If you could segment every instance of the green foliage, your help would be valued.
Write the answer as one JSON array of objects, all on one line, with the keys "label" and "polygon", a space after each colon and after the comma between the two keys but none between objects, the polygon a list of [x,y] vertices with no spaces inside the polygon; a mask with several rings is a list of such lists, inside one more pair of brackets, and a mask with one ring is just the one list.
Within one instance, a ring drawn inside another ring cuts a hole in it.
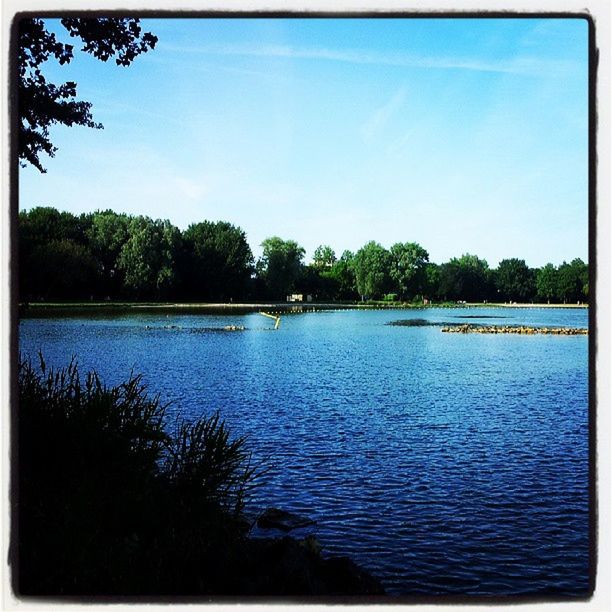
[{"label": "green foliage", "polygon": [[353,263],[354,256],[351,251],[345,250],[329,271],[324,273],[333,280],[337,287],[336,292],[333,298],[341,300],[353,300],[358,299],[355,274]]},{"label": "green foliage", "polygon": [[140,216],[130,219],[127,229],[127,239],[124,243],[117,259],[117,266],[124,274],[125,286],[135,297],[142,298],[154,297],[158,299],[169,295],[171,290],[179,283],[176,274],[175,258],[181,242],[180,231],[167,221],[154,221],[147,217]]},{"label": "green foliage", "polygon": [[491,294],[489,269],[487,262],[472,254],[465,254],[459,258],[453,258],[447,263],[441,265],[439,269],[439,295],[445,299],[468,301],[481,301]]},{"label": "green foliage", "polygon": [[389,271],[391,267],[391,256],[389,252],[378,243],[374,241],[370,241],[356,253],[353,259],[353,266],[355,273],[357,289],[362,298],[377,298],[386,292],[390,287]]},{"label": "green foliage", "polygon": [[221,301],[244,296],[253,270],[254,259],[243,229],[221,221],[216,223],[205,221],[204,222],[190,225],[183,235],[187,254],[183,274],[185,281],[185,289],[190,298]]},{"label": "green foliage", "polygon": [[[48,82],[42,71],[42,66],[53,58],[61,65],[72,62],[74,45],[60,43],[53,33],[48,31],[43,20],[34,18],[22,18],[18,25],[18,73],[19,159],[34,166],[41,172],[45,172],[39,156],[44,153],[53,158],[57,149],[50,141],[49,128],[57,123],[68,126],[79,125],[100,129],[102,125],[93,121],[90,102],[76,101],[77,85],[71,81],[58,85]],[[80,39],[84,44],[81,50],[104,62],[115,56],[117,65],[128,66],[139,54],[155,47],[158,38],[149,33],[142,33],[137,18],[82,18],[70,17],[61,19],[61,23],[71,36]]]},{"label": "green foliage", "polygon": [[314,251],[313,263],[314,267],[323,269],[328,268],[332,268],[337,260],[334,250],[330,246],[326,245],[321,245]]},{"label": "green foliage", "polygon": [[34,294],[37,298],[47,300],[62,300],[75,299],[87,292],[89,288],[94,287],[98,279],[99,272],[97,263],[89,251],[84,247],[71,240],[53,240],[39,245],[33,248],[24,264],[28,273],[22,276],[25,283],[23,290],[25,294]]},{"label": "green foliage", "polygon": [[330,270],[326,268],[321,268],[312,264],[303,267],[298,283],[300,293],[311,296],[316,301],[333,301],[338,292],[338,284],[335,278],[330,274]]},{"label": "green foliage", "polygon": [[495,274],[495,284],[501,299],[519,302],[526,302],[530,300],[534,297],[536,291],[534,271],[528,268],[524,260],[513,258],[500,261]]},{"label": "green foliage", "polygon": [[588,298],[588,267],[581,259],[577,258],[570,263],[563,262],[559,267],[557,273],[557,298],[563,302],[577,302]]},{"label": "green foliage", "polygon": [[275,299],[284,299],[286,295],[292,293],[296,288],[302,273],[305,249],[292,240],[284,240],[278,237],[269,237],[262,242],[263,254],[256,265],[258,273],[265,283],[269,296]]},{"label": "green foliage", "polygon": [[84,215],[78,217],[68,212],[60,212],[50,207],[37,207],[28,212],[21,211],[19,215],[19,242],[20,286],[21,295],[39,299],[72,299],[84,295],[98,283],[99,267],[89,249],[86,235],[89,225],[89,218]]},{"label": "green foliage", "polygon": [[106,268],[113,269],[116,265],[116,261],[123,246],[128,238],[128,230],[129,220],[126,214],[118,214],[111,210],[93,213],[91,217],[91,224],[87,234],[92,251],[98,258],[104,262]]},{"label": "green foliage", "polygon": [[27,212],[23,211],[19,213],[20,235],[21,239],[31,244],[40,244],[55,240],[71,240],[80,244],[87,245],[87,234],[91,221],[86,215],[76,216],[69,212],[61,212],[52,207],[36,207]]},{"label": "green foliage", "polygon": [[420,302],[422,298],[435,301],[529,301],[533,299],[555,302],[588,301],[589,289],[588,265],[578,258],[557,268],[552,263],[534,271],[522,259],[507,259],[491,270],[486,261],[468,254],[439,265],[428,261],[427,250],[415,243],[395,243],[389,251],[372,240],[355,254],[345,250],[338,260],[330,246],[317,247],[312,265],[303,266],[304,250],[295,241],[272,237],[263,241],[264,252],[254,268],[252,253],[243,230],[229,223],[204,221],[190,225],[184,233],[167,221],[118,214],[108,210],[78,216],[49,207],[38,207],[19,214],[19,284],[21,300],[70,300],[115,299],[211,301],[234,301],[246,298],[284,300],[287,294],[295,292],[309,294],[319,301],[347,301],[382,298],[385,294],[396,293],[402,301]]},{"label": "green foliage", "polygon": [[440,291],[440,265],[430,262],[425,265],[423,294],[430,300],[438,300],[441,298]]},{"label": "green foliage", "polygon": [[25,362],[19,363],[19,386],[19,593],[32,595],[175,594],[219,592],[231,559],[238,554],[247,529],[241,513],[245,497],[255,480],[244,438],[232,438],[218,414],[192,423],[177,422],[175,436],[168,434],[166,409],[157,397],[149,398],[139,376],[115,387],[106,387],[94,372],[81,381],[75,362],[58,371],[48,370],[41,357],[40,370]]},{"label": "green foliage", "polygon": [[418,294],[422,294],[425,283],[425,267],[429,259],[427,251],[417,243],[410,243],[397,243],[393,245],[390,250],[391,258],[391,264],[390,275],[395,284],[397,291],[402,299],[412,299]]},{"label": "green foliage", "polygon": [[537,270],[536,273],[536,286],[538,298],[549,302],[555,299],[558,293],[558,286],[557,270],[552,263],[548,263],[544,267]]}]

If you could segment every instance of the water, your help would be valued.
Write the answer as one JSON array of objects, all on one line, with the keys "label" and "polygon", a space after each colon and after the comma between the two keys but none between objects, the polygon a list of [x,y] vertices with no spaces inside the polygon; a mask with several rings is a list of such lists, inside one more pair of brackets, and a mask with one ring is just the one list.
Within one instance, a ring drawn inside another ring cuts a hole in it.
[{"label": "water", "polygon": [[[586,309],[445,309],[317,312],[283,316],[279,331],[272,331],[274,322],[259,315],[171,315],[159,314],[25,319],[20,322],[20,351],[33,357],[41,349],[49,363],[60,367],[75,354],[82,370],[95,368],[109,385],[124,381],[131,371],[142,373],[151,391],[158,392],[183,416],[196,417],[219,409],[235,432],[247,435],[256,460],[269,468],[251,508],[274,506],[307,515],[317,521],[315,533],[327,554],[346,554],[381,578],[389,594],[457,594],[480,595],[533,594],[583,595],[588,589],[588,336],[444,334],[435,326],[401,327],[386,324],[411,317],[436,322],[480,322],[472,316],[499,317],[481,323],[588,327]],[[246,331],[217,333],[204,330],[229,325],[245,326]]]}]

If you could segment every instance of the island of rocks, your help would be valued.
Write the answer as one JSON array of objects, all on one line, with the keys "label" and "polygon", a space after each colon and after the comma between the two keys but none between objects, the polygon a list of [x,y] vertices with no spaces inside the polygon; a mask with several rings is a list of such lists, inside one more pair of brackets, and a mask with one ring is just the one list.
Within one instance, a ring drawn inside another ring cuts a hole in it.
[{"label": "island of rocks", "polygon": [[588,335],[588,328],[554,327],[535,327],[529,326],[507,325],[503,326],[491,325],[460,324],[462,325],[445,326],[441,328],[441,332],[454,333],[468,333],[491,334],[526,334],[530,335],[537,334],[560,335]]}]

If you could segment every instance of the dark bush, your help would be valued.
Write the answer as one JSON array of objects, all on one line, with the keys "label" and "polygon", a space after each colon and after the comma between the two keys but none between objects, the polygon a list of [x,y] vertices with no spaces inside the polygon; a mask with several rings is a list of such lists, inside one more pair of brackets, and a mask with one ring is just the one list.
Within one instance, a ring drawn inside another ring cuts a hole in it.
[{"label": "dark bush", "polygon": [[174,435],[169,435],[165,409],[158,397],[149,398],[139,376],[132,376],[127,382],[113,388],[105,386],[94,372],[81,381],[76,363],[57,371],[47,368],[41,356],[40,370],[27,361],[19,364],[18,434],[19,462],[17,591],[24,595],[145,595],[222,593],[243,546],[248,528],[240,512],[254,476],[243,438],[231,438],[218,413],[193,423],[177,422]]}]

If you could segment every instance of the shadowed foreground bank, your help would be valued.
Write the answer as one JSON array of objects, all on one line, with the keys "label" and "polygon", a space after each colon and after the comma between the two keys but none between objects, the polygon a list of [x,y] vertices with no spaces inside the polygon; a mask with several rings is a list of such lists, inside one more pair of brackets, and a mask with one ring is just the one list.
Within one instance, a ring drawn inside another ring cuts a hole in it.
[{"label": "shadowed foreground bank", "polygon": [[41,357],[40,372],[24,361],[19,366],[18,441],[19,464],[18,525],[13,580],[14,591],[20,596],[132,596],[360,595],[385,593],[377,580],[346,558],[322,558],[315,543],[289,538],[249,538],[250,526],[243,514],[245,501],[256,477],[244,438],[232,438],[218,414],[192,423],[177,422],[170,428],[158,397],[149,398],[138,376],[117,387],[108,389],[93,372],[81,381],[75,363],[60,371],[47,370]]}]

